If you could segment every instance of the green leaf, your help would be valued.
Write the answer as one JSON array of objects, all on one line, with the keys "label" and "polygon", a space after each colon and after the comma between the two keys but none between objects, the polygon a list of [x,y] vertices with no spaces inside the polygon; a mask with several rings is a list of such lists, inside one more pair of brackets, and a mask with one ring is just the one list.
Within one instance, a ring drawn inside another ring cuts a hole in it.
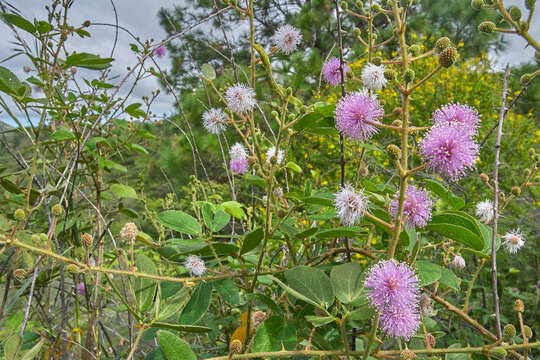
[{"label": "green leaf", "polygon": [[308,298],[320,306],[329,307],[334,301],[334,293],[331,281],[325,273],[319,269],[306,266],[298,266],[285,272],[285,277],[291,288]]},{"label": "green leaf", "polygon": [[[484,242],[484,248],[482,252],[487,255],[491,255],[492,243],[492,239],[493,229],[492,227],[482,223],[478,223],[480,229],[482,234],[482,238]],[[496,242],[496,250],[498,250],[501,244],[501,239],[500,235],[497,235]]]},{"label": "green leaf", "polygon": [[321,230],[314,235],[318,238],[326,238],[347,237],[354,237],[359,235],[363,233],[362,229],[350,227],[337,227],[332,229],[326,230]]},{"label": "green leaf", "polygon": [[[136,309],[140,312],[145,312],[152,304],[157,286],[156,281],[148,278],[136,277],[134,283],[134,287],[136,303]],[[138,271],[153,275],[157,275],[157,270],[152,260],[143,254],[135,254],[135,260]]]},{"label": "green leaf", "polygon": [[436,194],[444,201],[455,209],[460,210],[465,204],[465,200],[455,195],[451,190],[447,189],[444,185],[437,181],[429,179],[424,180],[426,187]]},{"label": "green leaf", "polygon": [[321,305],[304,295],[285,284],[275,277],[271,275],[268,275],[268,278],[275,282],[281,287],[288,293],[292,295],[298,299],[306,302],[316,307],[321,307]]},{"label": "green leaf", "polygon": [[56,141],[62,141],[75,140],[76,138],[75,136],[67,127],[63,126],[59,126],[56,131],[52,134],[51,134],[50,138]]},{"label": "green leaf", "polygon": [[265,182],[263,178],[257,175],[249,174],[251,173],[247,173],[244,175],[244,179],[247,181],[264,189],[265,187]]},{"label": "green leaf", "polygon": [[3,21],[19,28],[33,34],[36,30],[34,26],[31,22],[16,14],[8,13],[4,13],[0,15],[2,17]]},{"label": "green leaf", "polygon": [[431,284],[437,281],[441,278],[442,272],[442,267],[429,261],[421,260],[416,263],[418,269],[419,285],[422,286],[426,286]]},{"label": "green leaf", "polygon": [[7,94],[15,96],[21,87],[21,83],[15,74],[8,69],[4,67],[0,66],[0,91],[7,93]]},{"label": "green leaf", "polygon": [[273,316],[262,323],[259,327],[253,341],[252,352],[259,352],[278,351],[283,349],[290,350],[294,349],[297,341],[296,332],[296,327],[289,322],[277,316]]},{"label": "green leaf", "polygon": [[162,294],[161,304],[163,304],[159,311],[159,315],[157,316],[157,320],[167,320],[172,316],[179,313],[182,310],[189,300],[189,290],[185,287],[184,287],[172,296],[164,299]]},{"label": "green leaf", "polygon": [[135,199],[137,198],[137,194],[135,190],[130,186],[121,184],[111,184],[110,189],[117,197],[122,198],[131,198]]},{"label": "green leaf", "polygon": [[183,340],[179,338],[174,334],[168,331],[160,330],[157,334],[158,341],[161,348],[167,360],[195,360],[197,359],[195,355],[191,349],[188,343]]},{"label": "green leaf", "polygon": [[484,248],[484,242],[482,238],[482,233],[476,220],[466,213],[459,211],[453,211],[434,215],[431,221],[427,226],[428,229],[435,231],[442,235],[479,251]]},{"label": "green leaf", "polygon": [[224,228],[229,222],[231,218],[231,216],[219,207],[215,212],[211,228],[213,232],[218,232]]},{"label": "green leaf", "polygon": [[125,112],[134,117],[137,118],[145,117],[146,115],[146,113],[142,110],[139,109],[142,104],[140,103],[134,103],[132,104],[131,104],[125,108]]},{"label": "green leaf", "polygon": [[242,245],[240,250],[240,254],[242,255],[256,248],[264,238],[264,233],[263,229],[260,227],[246,233],[242,242]]},{"label": "green leaf", "polygon": [[6,359],[7,360],[16,360],[19,350],[21,343],[21,339],[18,334],[13,334],[5,341],[4,346],[4,355]]},{"label": "green leaf", "polygon": [[213,282],[217,291],[223,298],[227,302],[232,305],[236,305],[240,304],[240,297],[239,295],[240,291],[234,280],[228,278]]},{"label": "green leaf", "polygon": [[190,333],[203,333],[210,332],[214,329],[205,326],[185,325],[174,324],[159,322],[153,322],[150,326],[150,327],[155,328],[170,329],[172,330],[185,332]]},{"label": "green leaf", "polygon": [[328,206],[333,207],[334,203],[332,199],[325,198],[321,197],[310,196],[310,197],[303,198],[302,201],[307,204],[318,205]]},{"label": "green leaf", "polygon": [[317,327],[325,325],[335,321],[335,318],[330,316],[323,317],[319,316],[317,316],[309,315],[305,317],[307,321],[312,322],[313,326]]},{"label": "green leaf", "polygon": [[36,27],[37,31],[41,34],[45,34],[52,30],[52,27],[48,22],[44,21],[39,21],[38,23],[37,21]]},{"label": "green leaf", "polygon": [[239,219],[243,219],[247,217],[246,216],[242,208],[242,204],[239,203],[235,201],[228,201],[221,203],[221,204],[227,213]]},{"label": "green leaf", "polygon": [[[468,354],[464,353],[451,353],[445,355],[445,360],[470,360],[470,356]],[[456,348],[461,348],[462,346],[461,344],[457,343],[451,345],[447,348],[451,349]]]},{"label": "green leaf", "polygon": [[188,214],[178,210],[168,210],[158,214],[158,221],[163,225],[178,232],[191,235],[195,235],[200,234],[202,230],[201,226],[195,218]]},{"label": "green leaf", "polygon": [[67,57],[65,64],[68,67],[80,67],[92,70],[102,70],[107,68],[111,66],[111,62],[115,59],[109,58],[101,58],[96,55],[82,52],[84,53],[75,53]]},{"label": "green leaf", "polygon": [[22,356],[21,359],[22,360],[34,360],[38,355],[41,349],[41,348],[45,341],[46,340],[42,339]]},{"label": "green leaf", "polygon": [[300,173],[302,172],[302,168],[300,166],[293,162],[289,162],[286,164],[286,168],[290,169],[298,173]]},{"label": "green leaf", "polygon": [[194,291],[191,298],[181,314],[179,318],[179,323],[183,325],[192,325],[202,318],[207,311],[210,304],[211,299],[212,295],[212,284],[209,282],[202,282],[197,285]]},{"label": "green leaf", "polygon": [[375,314],[375,312],[369,305],[365,304],[365,305],[356,309],[350,313],[347,317],[349,319],[358,321],[363,320],[371,319]]},{"label": "green leaf", "polygon": [[201,70],[204,77],[209,80],[214,80],[216,77],[216,73],[213,67],[208,64],[203,64]]},{"label": "green leaf", "polygon": [[130,147],[132,151],[147,155],[148,154],[149,154],[148,150],[147,150],[142,146],[138,144],[134,143],[130,145]]},{"label": "green leaf", "polygon": [[450,270],[446,268],[442,267],[441,268],[441,274],[440,283],[444,285],[457,291],[459,290],[460,286],[459,280],[457,276]]},{"label": "green leaf", "polygon": [[351,303],[361,296],[363,290],[362,271],[360,264],[351,262],[352,263],[347,263],[333,267],[330,274],[330,278],[335,295],[342,303],[347,304]]}]

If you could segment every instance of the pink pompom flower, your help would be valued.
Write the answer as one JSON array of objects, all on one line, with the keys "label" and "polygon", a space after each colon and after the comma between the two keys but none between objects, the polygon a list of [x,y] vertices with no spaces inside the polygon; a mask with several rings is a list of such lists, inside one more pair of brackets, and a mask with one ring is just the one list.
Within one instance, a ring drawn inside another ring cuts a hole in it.
[{"label": "pink pompom flower", "polygon": [[365,90],[348,94],[340,100],[336,107],[336,128],[345,136],[355,140],[368,140],[374,134],[378,132],[378,128],[371,123],[377,123],[384,113],[376,97],[369,95]]},{"label": "pink pompom flower", "polygon": [[158,46],[155,50],[155,54],[160,58],[164,56],[165,56],[166,52],[166,48],[163,46]]},{"label": "pink pompom flower", "polygon": [[[432,209],[433,203],[425,189],[415,187],[411,185],[407,187],[405,194],[405,198],[403,206],[403,216],[407,219],[406,223],[408,227],[413,229],[416,227],[424,227],[431,218]],[[399,208],[399,194],[396,195],[390,204],[390,214],[396,218]]]},{"label": "pink pompom flower", "polygon": [[433,121],[435,126],[452,125],[450,124],[460,125],[470,133],[470,135],[475,135],[480,119],[479,115],[474,108],[467,105],[463,105],[458,103],[450,103],[442,106],[433,113]]},{"label": "pink pompom flower", "polygon": [[[322,72],[323,78],[330,86],[334,86],[338,85],[341,81],[340,60],[336,57],[332,57],[323,64]],[[347,64],[343,64],[343,73],[345,77],[347,75],[345,74],[351,70]]]}]

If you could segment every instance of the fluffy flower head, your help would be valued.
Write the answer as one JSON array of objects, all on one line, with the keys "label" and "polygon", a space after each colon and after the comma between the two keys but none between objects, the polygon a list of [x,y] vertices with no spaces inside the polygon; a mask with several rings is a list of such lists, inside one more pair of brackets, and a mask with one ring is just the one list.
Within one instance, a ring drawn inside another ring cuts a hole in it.
[{"label": "fluffy flower head", "polygon": [[406,308],[392,308],[380,313],[380,326],[388,335],[394,338],[402,338],[408,341],[416,332],[420,323],[419,311]]},{"label": "fluffy flower head", "polygon": [[276,153],[276,148],[277,147],[273,146],[269,148],[266,153],[266,160],[267,162],[271,162],[271,160],[274,156],[275,158],[275,160],[278,165],[281,164],[284,158],[284,151],[280,149],[277,152],[277,156]]},{"label": "fluffy flower head", "polygon": [[467,105],[457,104],[448,104],[442,106],[433,113],[433,121],[436,126],[452,124],[460,125],[469,131],[473,136],[481,119],[475,109]]},{"label": "fluffy flower head", "polygon": [[[336,57],[332,57],[323,64],[322,74],[324,79],[330,86],[334,86],[338,85],[341,81],[340,60]],[[343,64],[343,72],[346,77],[346,73],[350,71],[348,64]]]},{"label": "fluffy flower head", "polygon": [[228,108],[237,113],[244,113],[253,109],[256,103],[254,90],[252,88],[242,84],[236,84],[229,87],[225,94],[225,98]]},{"label": "fluffy flower head", "polygon": [[494,206],[492,201],[486,199],[476,205],[475,213],[484,223],[488,223],[492,220],[494,213]]},{"label": "fluffy flower head", "polygon": [[160,58],[164,56],[165,56],[166,52],[166,48],[163,46],[158,46],[155,50],[155,54]]},{"label": "fluffy flower head", "polygon": [[387,80],[384,75],[385,68],[384,65],[376,65],[371,63],[367,63],[364,67],[361,74],[362,81],[365,87],[369,89],[374,91],[376,90],[380,90],[386,86]]},{"label": "fluffy flower head", "polygon": [[[405,200],[403,206],[403,216],[407,218],[407,226],[414,229],[415,226],[420,227],[424,227],[431,218],[432,208],[433,204],[428,194],[425,189],[415,187],[411,185],[412,186],[407,187],[405,194]],[[390,204],[390,212],[394,217],[397,216],[399,208],[399,196],[397,193],[396,196]]]},{"label": "fluffy flower head", "polygon": [[300,43],[302,39],[302,35],[298,29],[288,24],[287,24],[280,27],[276,32],[273,37],[273,41],[277,47],[280,51],[287,55],[295,51],[297,47]]},{"label": "fluffy flower head", "polygon": [[383,312],[387,309],[414,309],[418,308],[419,292],[418,280],[415,274],[406,263],[400,263],[392,259],[390,260],[384,260],[380,261],[369,269],[367,275],[364,285],[368,290],[368,297],[371,303],[379,312]]},{"label": "fluffy flower head", "polygon": [[247,153],[245,148],[241,143],[237,142],[230,148],[229,153],[230,158],[235,160],[246,159],[247,159]]},{"label": "fluffy flower head", "polygon": [[356,140],[367,140],[374,134],[378,132],[377,127],[366,122],[377,122],[383,115],[383,111],[379,104],[378,100],[374,97],[369,95],[364,91],[349,93],[338,102],[336,109],[336,127],[343,135]]},{"label": "fluffy flower head", "polygon": [[137,227],[134,223],[130,222],[124,225],[120,232],[121,239],[122,238],[126,240],[133,241],[134,241],[136,237],[138,231]]},{"label": "fluffy flower head", "polygon": [[454,268],[460,270],[465,268],[466,267],[466,263],[463,257],[459,255],[456,255],[452,261],[451,264]]},{"label": "fluffy flower head", "polygon": [[351,185],[347,184],[336,193],[334,203],[339,217],[342,223],[347,226],[353,226],[359,219],[363,217],[363,214],[367,209],[369,203],[367,197],[364,195],[363,190],[356,192]]},{"label": "fluffy flower head", "polygon": [[208,132],[216,135],[221,133],[226,130],[225,122],[227,118],[223,110],[215,108],[211,108],[203,113],[203,125]]},{"label": "fluffy flower head", "polygon": [[450,125],[436,126],[431,129],[420,143],[420,152],[425,160],[430,162],[430,167],[441,174],[448,177],[452,180],[457,180],[465,175],[466,171],[473,167],[478,157],[479,147],[477,143],[471,138],[469,133],[463,129],[461,125],[451,124]]},{"label": "fluffy flower head", "polygon": [[193,255],[189,255],[184,263],[184,267],[190,272],[191,276],[202,276],[206,270],[205,263],[199,256]]},{"label": "fluffy flower head", "polygon": [[517,252],[525,243],[525,241],[522,233],[519,228],[508,232],[503,236],[504,242],[503,244],[508,252],[513,254]]},{"label": "fluffy flower head", "polygon": [[230,168],[233,173],[240,174],[240,175],[245,173],[248,169],[248,163],[247,159],[231,159],[230,162]]},{"label": "fluffy flower head", "polygon": [[84,282],[79,282],[77,286],[77,291],[79,295],[84,296],[85,294],[85,286]]}]

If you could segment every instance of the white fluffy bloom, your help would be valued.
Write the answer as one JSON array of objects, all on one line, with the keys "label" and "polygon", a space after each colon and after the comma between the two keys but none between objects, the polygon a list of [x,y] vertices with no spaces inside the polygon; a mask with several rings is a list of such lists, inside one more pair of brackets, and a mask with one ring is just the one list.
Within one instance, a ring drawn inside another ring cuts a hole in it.
[{"label": "white fluffy bloom", "polygon": [[248,111],[252,110],[256,103],[254,90],[252,88],[242,84],[236,84],[229,87],[226,92],[225,98],[228,108],[237,113],[244,113]]},{"label": "white fluffy bloom", "polygon": [[522,233],[519,228],[506,233],[503,237],[504,241],[503,245],[507,248],[506,249],[508,252],[513,254],[517,252],[525,243],[525,241]]},{"label": "white fluffy bloom", "polygon": [[208,132],[216,135],[221,133],[226,130],[225,123],[227,119],[226,115],[223,110],[215,108],[211,108],[203,113],[202,117],[203,119],[203,125]]},{"label": "white fluffy bloom", "polygon": [[276,157],[276,162],[278,165],[281,164],[284,158],[284,151],[280,149],[277,152],[277,156],[276,153],[276,148],[277,147],[273,146],[269,148],[266,153],[266,161],[269,162],[270,162],[273,157]]},{"label": "white fluffy bloom", "polygon": [[199,256],[193,255],[189,255],[184,263],[184,267],[189,271],[192,276],[202,276],[206,270],[205,263]]},{"label": "white fluffy bloom", "polygon": [[124,225],[120,232],[121,239],[122,238],[126,240],[134,241],[136,237],[138,231],[137,227],[134,223],[130,222]]},{"label": "white fluffy bloom", "polygon": [[277,47],[280,51],[287,55],[295,51],[297,47],[300,43],[302,39],[302,35],[298,29],[288,24],[287,24],[280,27],[276,32],[273,37],[273,41]]},{"label": "white fluffy bloom", "polygon": [[476,216],[478,216],[484,223],[488,223],[492,220],[493,216],[494,209],[492,201],[488,200],[484,200],[476,205]]},{"label": "white fluffy bloom", "polygon": [[341,221],[344,225],[351,226],[355,224],[359,219],[363,217],[363,212],[367,211],[368,201],[362,190],[355,192],[352,186],[347,184],[341,188],[335,196],[335,201],[334,201],[336,210]]},{"label": "white fluffy bloom", "polygon": [[232,146],[231,147],[229,151],[229,155],[232,160],[242,160],[247,158],[247,153],[245,148],[241,143],[237,142]]},{"label": "white fluffy bloom", "polygon": [[460,270],[466,267],[466,263],[463,257],[459,255],[456,255],[452,261],[451,264],[454,268]]},{"label": "white fluffy bloom", "polygon": [[369,89],[374,91],[379,90],[385,87],[387,80],[384,75],[385,68],[384,65],[377,66],[371,63],[367,63],[364,67],[361,75],[364,86]]}]

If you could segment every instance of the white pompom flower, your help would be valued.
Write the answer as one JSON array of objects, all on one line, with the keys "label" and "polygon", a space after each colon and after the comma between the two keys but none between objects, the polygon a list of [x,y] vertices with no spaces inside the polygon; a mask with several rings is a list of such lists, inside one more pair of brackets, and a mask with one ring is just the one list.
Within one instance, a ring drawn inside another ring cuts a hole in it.
[{"label": "white pompom flower", "polygon": [[347,184],[336,193],[334,202],[336,210],[341,221],[341,223],[347,226],[351,226],[358,222],[363,216],[368,207],[368,198],[364,195],[363,190],[356,192],[352,186]]},{"label": "white pompom flower", "polygon": [[276,32],[273,37],[273,41],[277,48],[282,52],[287,55],[291,54],[292,52],[296,50],[302,39],[302,35],[298,29],[288,24],[287,24],[280,27]]},{"label": "white pompom flower", "polygon": [[525,243],[525,241],[522,233],[519,228],[518,229],[512,230],[506,233],[503,237],[504,241],[503,245],[505,246],[507,251],[512,254],[515,254]]},{"label": "white pompom flower", "polygon": [[491,200],[484,200],[476,205],[476,216],[478,216],[484,223],[488,223],[493,219],[494,213],[494,208],[493,204]]},{"label": "white pompom flower", "polygon": [[284,151],[280,149],[277,152],[277,156],[276,153],[276,148],[277,147],[273,146],[269,148],[266,153],[266,160],[269,164],[271,162],[273,157],[276,157],[275,162],[279,165],[281,164],[284,158]]},{"label": "white pompom flower", "polygon": [[227,103],[228,108],[237,113],[241,114],[252,110],[256,104],[255,93],[253,89],[243,84],[235,84],[228,88],[225,94],[225,99]]},{"label": "white pompom flower", "polygon": [[247,159],[247,153],[245,148],[241,143],[237,142],[233,145],[232,145],[229,151],[229,155],[231,159],[236,160],[240,160]]},{"label": "white pompom flower", "polygon": [[205,262],[199,256],[193,255],[189,255],[184,263],[184,267],[190,272],[191,276],[201,276],[205,273],[206,269]]},{"label": "white pompom flower", "polygon": [[361,74],[362,81],[365,87],[369,89],[374,91],[376,90],[380,90],[384,88],[387,82],[387,80],[384,75],[385,68],[384,65],[376,65],[371,63],[367,63],[364,67]]},{"label": "white pompom flower", "polygon": [[203,125],[208,132],[212,134],[218,135],[226,130],[226,125],[225,125],[227,118],[225,113],[222,109],[212,108],[204,112],[202,116],[203,120]]},{"label": "white pompom flower", "polygon": [[463,257],[459,255],[456,255],[452,261],[451,264],[454,268],[460,270],[465,268],[466,267],[466,263]]}]

